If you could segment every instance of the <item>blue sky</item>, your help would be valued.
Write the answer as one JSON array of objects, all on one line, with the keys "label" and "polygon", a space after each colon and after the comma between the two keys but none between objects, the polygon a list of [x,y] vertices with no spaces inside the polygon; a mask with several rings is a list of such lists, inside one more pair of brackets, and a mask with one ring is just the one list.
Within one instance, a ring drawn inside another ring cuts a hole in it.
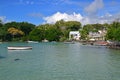
[{"label": "blue sky", "polygon": [[[110,18],[112,22],[114,20],[117,18],[120,18],[120,0],[0,0],[0,19],[4,21],[3,22],[15,21],[20,22],[24,21],[32,23],[37,25],[42,24],[47,22],[48,23],[52,23],[52,19],[54,22],[60,19],[65,19],[67,21],[74,19],[74,20],[79,21],[84,24],[91,23],[97,23],[110,22]],[[93,20],[90,20],[91,19]]]}]

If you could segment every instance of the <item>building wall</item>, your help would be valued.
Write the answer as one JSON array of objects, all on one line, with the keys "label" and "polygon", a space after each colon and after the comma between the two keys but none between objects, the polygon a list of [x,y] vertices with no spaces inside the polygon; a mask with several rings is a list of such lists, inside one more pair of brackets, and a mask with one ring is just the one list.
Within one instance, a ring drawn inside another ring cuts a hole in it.
[{"label": "building wall", "polygon": [[106,32],[104,31],[99,30],[98,32],[89,32],[89,37],[90,39],[101,40],[105,40],[105,38]]},{"label": "building wall", "polygon": [[79,31],[70,31],[69,36],[69,40],[80,40],[80,35]]}]

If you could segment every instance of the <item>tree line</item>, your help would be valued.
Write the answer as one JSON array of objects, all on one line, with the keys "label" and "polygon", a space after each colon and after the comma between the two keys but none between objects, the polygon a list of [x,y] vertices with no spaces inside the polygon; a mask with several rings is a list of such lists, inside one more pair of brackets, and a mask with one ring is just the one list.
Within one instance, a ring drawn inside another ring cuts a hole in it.
[{"label": "tree line", "polygon": [[0,23],[0,41],[26,41],[30,40],[35,41],[41,41],[45,39],[49,40],[50,41],[63,41],[68,39],[69,31],[72,31],[70,30],[74,31],[79,30],[81,27],[81,23],[76,21],[69,21],[65,22],[64,20],[59,20],[61,21],[58,21],[54,24],[44,24],[37,26],[31,23],[25,22],[11,22],[3,24],[1,20]]},{"label": "tree line", "polygon": [[119,41],[120,41],[120,36],[119,38],[120,32],[120,22],[114,22],[110,24],[104,23],[106,24],[89,24],[82,26],[80,22],[74,21],[67,21],[67,22],[63,20],[58,21],[54,24],[42,24],[37,26],[31,23],[25,22],[10,22],[3,24],[1,20],[0,21],[0,41],[26,41],[30,40],[35,41],[41,41],[45,39],[51,41],[64,41],[69,39],[69,32],[72,31],[80,31],[81,37],[82,40],[86,40],[90,31],[95,32],[97,32],[99,30],[103,30],[103,29],[107,31],[106,37],[105,35],[106,40]]}]

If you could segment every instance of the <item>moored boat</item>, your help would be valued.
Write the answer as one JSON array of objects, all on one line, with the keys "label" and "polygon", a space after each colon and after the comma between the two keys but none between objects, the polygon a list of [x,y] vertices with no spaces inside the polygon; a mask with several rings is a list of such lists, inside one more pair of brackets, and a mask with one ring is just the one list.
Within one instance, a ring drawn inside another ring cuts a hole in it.
[{"label": "moored boat", "polygon": [[29,43],[40,43],[37,41],[26,41]]},{"label": "moored boat", "polygon": [[6,48],[8,48],[8,50],[29,50],[33,48],[30,46],[10,46]]},{"label": "moored boat", "polygon": [[108,42],[104,41],[98,41],[94,43],[94,45],[101,46],[107,46],[108,44]]},{"label": "moored boat", "polygon": [[76,43],[72,41],[70,42],[63,42],[66,44],[72,44]]}]

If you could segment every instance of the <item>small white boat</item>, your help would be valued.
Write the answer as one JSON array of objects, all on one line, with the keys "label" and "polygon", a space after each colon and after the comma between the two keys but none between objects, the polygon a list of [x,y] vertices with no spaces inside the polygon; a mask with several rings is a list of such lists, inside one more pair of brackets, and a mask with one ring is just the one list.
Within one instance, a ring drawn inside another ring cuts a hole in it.
[{"label": "small white boat", "polygon": [[40,43],[37,41],[26,41],[29,43]]},{"label": "small white boat", "polygon": [[43,42],[50,42],[46,39],[45,39],[43,40],[41,41]]},{"label": "small white boat", "polygon": [[76,43],[72,41],[70,42],[63,42],[66,44],[72,44]]},{"label": "small white boat", "polygon": [[8,50],[29,50],[33,48],[29,46],[10,46],[6,48],[8,48]]}]

